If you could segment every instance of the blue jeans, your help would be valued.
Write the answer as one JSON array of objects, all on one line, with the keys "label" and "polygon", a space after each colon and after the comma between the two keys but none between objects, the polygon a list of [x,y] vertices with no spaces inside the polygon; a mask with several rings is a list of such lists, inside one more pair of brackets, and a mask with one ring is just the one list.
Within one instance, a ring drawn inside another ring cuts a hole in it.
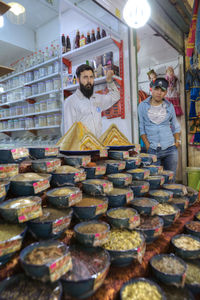
[{"label": "blue jeans", "polygon": [[149,148],[147,152],[147,153],[151,154],[155,154],[157,157],[157,163],[154,164],[158,165],[162,165],[165,170],[168,170],[173,171],[175,176],[174,177],[175,179],[178,160],[178,150],[175,145],[173,146],[171,146],[164,150],[161,149],[161,147],[159,147],[156,149]]}]

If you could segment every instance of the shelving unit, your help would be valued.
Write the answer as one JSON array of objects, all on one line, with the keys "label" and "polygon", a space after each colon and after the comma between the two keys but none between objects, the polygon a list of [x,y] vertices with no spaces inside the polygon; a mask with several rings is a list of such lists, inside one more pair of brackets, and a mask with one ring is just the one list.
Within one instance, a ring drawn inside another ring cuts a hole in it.
[{"label": "shelving unit", "polygon": [[36,130],[51,129],[56,128],[60,128],[60,125],[53,125],[51,126],[36,127],[26,128],[22,128],[12,129],[0,130],[0,133],[14,132],[19,131],[27,131]]}]

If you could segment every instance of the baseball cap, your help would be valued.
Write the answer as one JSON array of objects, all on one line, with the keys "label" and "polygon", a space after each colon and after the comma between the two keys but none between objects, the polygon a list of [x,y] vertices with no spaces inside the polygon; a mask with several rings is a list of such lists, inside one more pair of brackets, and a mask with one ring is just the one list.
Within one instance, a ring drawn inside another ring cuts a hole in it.
[{"label": "baseball cap", "polygon": [[158,78],[157,78],[153,84],[152,87],[154,88],[159,87],[164,91],[166,91],[168,87],[168,81],[164,78],[160,78],[162,77]]}]

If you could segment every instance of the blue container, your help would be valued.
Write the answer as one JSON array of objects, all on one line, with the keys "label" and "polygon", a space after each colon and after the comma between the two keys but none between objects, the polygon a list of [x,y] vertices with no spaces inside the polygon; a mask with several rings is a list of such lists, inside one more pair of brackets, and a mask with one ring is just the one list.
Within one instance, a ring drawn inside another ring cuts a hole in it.
[{"label": "blue container", "polygon": [[84,167],[84,169],[86,173],[86,178],[89,179],[101,178],[104,174],[105,176],[106,170],[106,165],[101,164],[103,165],[98,165],[91,167],[88,166]]},{"label": "blue container", "polygon": [[[195,299],[196,299],[200,298],[198,297],[200,293],[200,282],[199,284],[197,283],[189,283],[187,279],[187,270],[186,273],[186,280],[185,285],[188,289],[188,290],[192,292],[195,297],[196,295]],[[195,268],[198,268],[197,273],[198,275],[200,271],[200,261],[198,260],[193,260],[191,261],[186,261],[187,268],[188,268],[188,264],[190,264],[194,265]]]},{"label": "blue container", "polygon": [[[85,299],[93,295],[96,291],[103,283],[109,270],[110,264],[110,258],[109,253],[105,250],[101,248],[97,247],[93,247],[87,248],[81,245],[73,245],[69,248],[72,258],[72,265],[76,258],[76,255],[74,259],[73,250],[80,255],[80,263],[85,265],[87,260],[91,266],[95,265],[91,268],[95,270],[95,266],[96,260],[99,264],[99,257],[101,258],[100,263],[103,259],[102,267],[100,271],[97,273],[87,277],[88,278],[82,278],[83,274],[79,274],[79,279],[73,280],[73,269],[60,278],[63,286],[64,295],[67,297],[71,296],[74,299]],[[86,256],[85,260],[81,257],[85,257]],[[97,258],[95,261],[95,254]],[[78,272],[75,270],[75,274]],[[76,270],[76,266],[75,269]]]},{"label": "blue container", "polygon": [[159,175],[157,174],[161,175],[162,170],[163,172],[163,167],[158,165],[159,166],[155,165],[150,165],[148,166],[149,165],[145,166],[145,169],[149,169],[150,170],[150,174],[151,176],[155,175]]},{"label": "blue container", "polygon": [[181,213],[185,211],[184,210],[188,208],[189,203],[189,199],[186,197],[175,197],[171,199],[169,203],[172,204],[176,205],[180,210]]},{"label": "blue container", "polygon": [[126,170],[129,170],[134,169],[139,167],[141,163],[141,158],[137,156],[135,157],[131,157],[124,159],[126,163]]},{"label": "blue container", "polygon": [[195,203],[198,199],[198,191],[197,191],[194,189],[188,186],[186,186],[187,192],[188,193],[187,196],[189,200],[189,206],[190,206]]},{"label": "blue container", "polygon": [[165,203],[169,201],[171,198],[172,200],[173,194],[171,191],[163,190],[151,190],[149,191],[149,195],[152,199],[153,198],[159,202],[160,203]]},{"label": "blue container", "polygon": [[105,160],[107,161],[102,162],[106,164],[106,174],[112,174],[117,173],[125,169],[126,165],[125,161],[113,160]]},{"label": "blue container", "polygon": [[[131,208],[127,207],[120,207],[116,208],[113,208],[108,210],[106,214],[107,215],[107,219],[111,226],[115,228],[119,228],[124,229],[122,228],[129,229],[133,229],[140,225],[140,216],[137,211]],[[111,214],[113,213],[111,212],[116,212],[117,210],[126,211],[130,211],[130,215],[127,217],[125,216],[122,218],[113,217]]]},{"label": "blue container", "polygon": [[61,160],[57,158],[45,158],[47,159],[43,159],[33,160],[32,163],[32,169],[37,173],[50,173],[56,170],[56,168],[60,166],[61,164]]},{"label": "blue container", "polygon": [[[50,273],[49,266],[51,263],[38,265],[37,264],[33,264],[26,262],[26,256],[35,249],[41,247],[46,247],[51,246],[62,247],[63,252],[63,256],[59,257],[62,259],[65,254],[66,256],[69,252],[68,248],[64,243],[56,241],[51,240],[47,240],[49,241],[46,241],[34,243],[30,245],[23,249],[20,253],[20,260],[22,267],[27,275],[34,279],[35,279],[39,280],[43,282],[47,282],[50,281]],[[52,263],[55,261],[55,260],[56,259],[52,260]]]},{"label": "blue container", "polygon": [[197,237],[192,235],[187,234],[181,234],[174,236],[171,241],[172,244],[174,249],[175,253],[176,254],[182,258],[185,259],[199,259],[200,257],[200,246],[198,250],[186,250],[182,248],[175,245],[176,238],[177,239],[183,237],[187,238],[188,237],[192,238],[194,240],[198,241],[200,244],[200,238]]},{"label": "blue container", "polygon": [[86,167],[89,162],[90,164],[91,160],[91,156],[89,155],[83,155],[85,156],[81,155],[79,156],[75,155],[71,155],[69,156],[63,155],[64,161],[66,165],[68,165],[76,167]]},{"label": "blue container", "polygon": [[138,230],[144,234],[145,240],[147,244],[152,243],[154,241],[162,234],[164,223],[163,219],[157,216],[153,216],[155,217],[149,217],[152,218],[158,218],[158,225],[153,227],[145,228],[142,226],[142,217],[141,220],[141,224],[139,227],[138,225]]},{"label": "blue container", "polygon": [[167,190],[172,191],[174,196],[176,197],[176,196],[180,197],[179,196],[181,197],[187,195],[187,190],[185,186],[180,184],[176,184],[172,183],[173,184],[163,184],[163,188]]},{"label": "blue container", "polygon": [[174,223],[177,220],[180,215],[180,209],[175,205],[171,205],[177,210],[173,213],[169,214],[157,214],[158,216],[162,218],[164,222],[164,226],[165,228],[171,226],[173,222]]},{"label": "blue container", "polygon": [[173,182],[174,180],[174,172],[172,171],[167,170],[163,170],[160,175],[164,176],[165,178],[165,184],[168,184]]},{"label": "blue container", "polygon": [[185,224],[185,228],[187,233],[198,237],[199,239],[200,237],[200,230],[198,231],[199,230],[195,230],[191,228],[190,229],[190,225],[195,225],[195,224],[200,226],[200,222],[198,221],[191,221]]},{"label": "blue container", "polygon": [[59,153],[59,147],[54,146],[52,147],[33,147],[29,148],[29,152],[31,157],[35,159],[43,159],[49,157],[57,157]]},{"label": "blue container", "polygon": [[160,288],[164,291],[167,300],[178,299],[191,300],[195,300],[195,299],[192,293],[188,289],[184,287],[185,288],[176,287],[171,285],[170,287],[159,282],[159,284]]},{"label": "blue container", "polygon": [[81,168],[78,172],[66,173],[52,173],[51,186],[54,187],[59,187],[68,185],[69,186],[75,185],[77,183],[82,181],[86,179],[86,174]]},{"label": "blue container", "polygon": [[152,155],[145,153],[140,153],[139,155],[141,159],[141,163],[147,165],[151,165],[153,163],[153,159]]},{"label": "blue container", "polygon": [[[55,207],[60,208],[66,208],[70,207],[74,205],[82,200],[82,193],[79,188],[75,187],[71,187],[65,186],[67,187],[63,187],[49,190],[46,194],[47,196],[47,201],[52,205]],[[65,194],[60,196],[59,195],[55,195],[52,193],[62,191],[63,189],[65,190],[66,189],[71,191],[69,193],[65,192]]]},{"label": "blue container", "polygon": [[86,180],[82,182],[83,186],[83,191],[88,194],[91,195],[96,196],[100,195],[104,195],[108,193],[113,190],[113,183],[107,180],[99,179],[89,179],[91,180]]},{"label": "blue container", "polygon": [[140,214],[147,215],[152,215],[154,210],[158,205],[159,204],[155,199],[144,197],[139,197],[137,198],[133,198],[135,199],[130,202],[130,205],[136,209]]},{"label": "blue container", "polygon": [[[71,221],[73,211],[72,209],[62,210],[63,213],[61,217],[60,215],[58,217],[52,216],[52,219],[48,218],[48,220],[46,220],[45,216],[48,217],[51,213],[52,209],[50,208],[43,208],[43,216],[40,218],[35,219],[28,222],[28,226],[29,230],[32,234],[32,235],[38,239],[44,239],[59,238],[69,226]],[[53,208],[55,214],[59,210],[54,209]]]},{"label": "blue container", "polygon": [[109,149],[108,154],[109,159],[118,160],[123,160],[129,157],[129,152],[127,151],[120,151],[114,150],[110,150]]},{"label": "blue container", "polygon": [[[13,223],[19,223],[18,214],[19,207],[10,208],[5,207],[8,205],[6,204],[10,204],[15,201],[19,199],[28,199],[32,201],[40,206],[41,206],[42,202],[41,198],[36,196],[31,196],[27,197],[21,197],[15,198],[5,201],[4,202],[0,204],[0,215],[7,221]],[[29,206],[24,204],[23,208],[24,207],[28,207]],[[22,206],[20,207],[21,209],[22,207]],[[29,205],[30,207],[30,204]]]},{"label": "blue container", "polygon": [[[74,227],[75,237],[80,243],[88,247],[96,247],[101,246],[107,242],[108,238],[108,234],[110,230],[110,226],[106,223],[104,222],[100,222],[95,220],[93,221],[83,222],[79,223]],[[88,225],[93,227],[91,231],[91,232],[84,233],[80,231],[80,229],[85,227],[88,226]],[[97,230],[96,232],[95,229],[95,225],[100,227],[101,225],[102,227],[102,231]]]},{"label": "blue container", "polygon": [[43,178],[41,179],[33,180],[19,181],[17,180],[17,176],[18,176],[22,175],[20,174],[12,178],[11,179],[10,187],[12,194],[16,195],[17,196],[28,196],[35,195],[39,194],[49,188],[50,186],[51,175],[49,174],[37,174],[39,175]]},{"label": "blue container", "polygon": [[108,203],[109,207],[120,207],[125,205],[129,203],[133,200],[133,191],[129,188],[124,189],[114,188],[111,192],[106,194],[106,196],[108,199]]},{"label": "blue container", "polygon": [[[27,281],[34,286],[35,286],[35,292],[37,292],[37,288],[40,289],[41,293],[46,289],[47,287],[49,291],[49,287],[51,288],[52,292],[53,293],[49,294],[49,297],[57,300],[61,300],[62,296],[62,287],[61,283],[57,281],[56,283],[49,283],[47,284],[38,282],[27,277],[26,276],[24,273],[20,273],[11,277],[9,277],[4,280],[0,282],[0,298],[2,297],[1,294],[5,289],[8,289],[13,290],[13,286],[19,285],[19,289],[24,286],[26,285]],[[31,292],[33,293],[30,293],[30,299],[34,300],[36,300],[32,298],[34,293],[32,289]],[[23,289],[22,291],[22,295],[18,297],[24,296],[23,292],[25,291]],[[29,295],[25,295],[28,297]]]},{"label": "blue container", "polygon": [[27,148],[16,148],[14,149],[0,149],[0,163],[6,164],[11,163],[19,163],[23,161],[24,160],[29,157],[29,153]]},{"label": "blue container", "polygon": [[[173,254],[160,254],[153,257],[152,257],[150,261],[150,265],[154,275],[157,279],[165,284],[169,285],[182,286],[186,272],[186,263],[181,259]],[[183,269],[184,270],[180,273],[173,274],[169,273],[162,272],[162,271],[156,268],[155,263],[159,261],[160,262],[162,262],[162,258],[163,259],[166,258],[174,259],[173,260],[178,262],[182,265]]]},{"label": "blue container", "polygon": [[150,174],[150,171],[146,169],[133,169],[131,170],[127,170],[127,173],[132,175],[132,179],[135,180],[143,180],[147,178]]},{"label": "blue container", "polygon": [[164,183],[165,179],[163,176],[149,176],[149,177],[145,179],[148,183],[149,181],[150,187],[150,189],[157,189],[161,187]]},{"label": "blue container", "polygon": [[132,181],[132,185],[131,183],[130,187],[132,190],[134,194],[134,196],[139,196],[137,197],[141,196],[141,197],[145,195],[145,194],[149,192],[149,190],[150,184],[148,182],[144,181]]},{"label": "blue container", "polygon": [[117,173],[113,174],[107,175],[109,181],[111,181],[115,187],[125,187],[129,186],[132,182],[132,176],[130,174],[124,173]]},{"label": "blue container", "polygon": [[[74,205],[73,210],[76,217],[81,220],[89,220],[94,219],[98,217],[106,212],[108,207],[108,199],[105,197],[94,197],[86,195],[82,197],[85,198],[83,197],[90,198],[91,198],[91,202],[90,206],[80,206],[80,203],[78,206]],[[98,199],[102,202],[99,204],[95,203],[94,205],[93,200],[94,199]]]},{"label": "blue container", "polygon": [[[1,255],[0,258],[0,266],[4,265],[5,264],[9,261],[10,261],[10,260],[15,253],[21,249],[17,250],[15,250],[15,246],[13,243],[12,247],[13,251],[9,253]],[[26,226],[22,226],[21,224],[22,229],[21,234],[19,236],[21,237],[22,241],[22,243],[24,239],[27,231],[27,227]],[[0,241],[0,245],[4,244],[5,241],[1,242]],[[7,243],[9,241],[8,239]],[[9,227],[9,224],[8,225]],[[7,244],[8,246],[8,243]]]},{"label": "blue container", "polygon": [[142,233],[141,232],[137,232],[140,234],[141,242],[141,244],[137,247],[133,249],[125,250],[109,250],[105,249],[109,252],[111,259],[111,264],[116,266],[119,267],[123,267],[128,266],[132,263],[134,259],[138,259],[138,249],[144,249],[146,248],[145,243],[145,239]]},{"label": "blue container", "polygon": [[[125,297],[123,297],[124,290],[125,290],[127,286],[134,284],[136,284],[140,282],[148,283],[150,286],[151,289],[151,286],[153,286],[157,288],[158,292],[159,293],[161,298],[158,298],[162,300],[167,300],[164,293],[160,287],[159,286],[159,285],[154,282],[155,281],[149,280],[145,278],[139,277],[141,278],[132,279],[128,281],[124,284],[123,285],[120,291],[120,300],[127,300],[127,298]],[[146,293],[145,296],[148,297],[149,297],[149,294]],[[152,296],[153,298],[153,295]]]}]

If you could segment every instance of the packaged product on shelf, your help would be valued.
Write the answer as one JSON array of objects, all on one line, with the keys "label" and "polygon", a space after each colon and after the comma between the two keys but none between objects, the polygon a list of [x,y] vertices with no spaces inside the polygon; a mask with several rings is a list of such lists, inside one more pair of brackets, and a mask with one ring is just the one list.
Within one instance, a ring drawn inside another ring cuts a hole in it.
[{"label": "packaged product on shelf", "polygon": [[86,44],[86,39],[83,33],[82,34],[80,40],[80,47],[87,45]]},{"label": "packaged product on shelf", "polygon": [[34,118],[34,124],[35,126],[33,127],[39,127],[39,117],[37,116],[35,117]]},{"label": "packaged product on shelf", "polygon": [[34,77],[33,79],[33,72],[31,71],[27,72],[25,74],[25,83],[27,83],[33,81]]},{"label": "packaged product on shelf", "polygon": [[40,102],[36,102],[35,105],[35,113],[41,112],[40,111]]},{"label": "packaged product on shelf", "polygon": [[61,114],[55,114],[54,117],[55,121],[55,125],[60,125],[61,121]]},{"label": "packaged product on shelf", "polygon": [[38,83],[34,84],[31,86],[32,90],[32,95],[34,95],[38,94],[38,84],[36,84]]},{"label": "packaged product on shelf", "polygon": [[33,128],[34,126],[34,122],[33,118],[25,118],[25,128],[29,129],[27,128]]},{"label": "packaged product on shelf", "polygon": [[52,91],[53,89],[53,80],[46,80],[45,83],[46,91]]},{"label": "packaged product on shelf", "polygon": [[39,127],[43,127],[47,126],[47,119],[46,115],[42,115],[40,116],[39,117]]},{"label": "packaged product on shelf", "polygon": [[28,97],[32,95],[32,90],[31,86],[25,86],[24,89],[24,93],[25,97]]},{"label": "packaged product on shelf", "polygon": [[2,96],[2,103],[6,103],[7,101],[7,96],[8,95],[4,94]]},{"label": "packaged product on shelf", "polygon": [[35,112],[35,105],[33,104],[28,103],[28,113],[30,114]]},{"label": "packaged product on shelf", "polygon": [[60,77],[54,77],[53,80],[53,90],[59,90],[61,87],[61,82]]},{"label": "packaged product on shelf", "polygon": [[44,61],[50,60],[49,59],[49,51],[48,47],[45,48],[44,57]]},{"label": "packaged product on shelf", "polygon": [[62,50],[63,55],[66,51],[66,47],[65,36],[63,33],[61,37],[62,49]]},{"label": "packaged product on shelf", "polygon": [[72,74],[68,74],[68,78],[67,85],[72,85],[73,83],[73,75]]},{"label": "packaged product on shelf", "polygon": [[98,26],[97,29],[96,40],[97,40],[101,39],[100,28]]},{"label": "packaged product on shelf", "polygon": [[51,75],[53,72],[53,65],[52,64],[48,66],[47,69],[47,75]]},{"label": "packaged product on shelf", "polygon": [[94,29],[92,29],[91,38],[91,42],[97,41],[96,40],[95,33]]},{"label": "packaged product on shelf", "polygon": [[39,70],[39,78],[41,78],[47,75],[47,69],[44,67],[40,67]]},{"label": "packaged product on shelf", "polygon": [[75,49],[80,47],[80,34],[79,30],[77,30],[75,40]]},{"label": "packaged product on shelf", "polygon": [[71,44],[70,40],[69,35],[67,35],[66,40],[66,52],[72,51],[71,50]]},{"label": "packaged product on shelf", "polygon": [[58,73],[60,68],[60,65],[58,61],[55,61],[53,64],[53,71],[54,73]]},{"label": "packaged product on shelf", "polygon": [[47,126],[54,126],[55,124],[55,119],[53,114],[49,114],[48,116],[47,114]]}]

